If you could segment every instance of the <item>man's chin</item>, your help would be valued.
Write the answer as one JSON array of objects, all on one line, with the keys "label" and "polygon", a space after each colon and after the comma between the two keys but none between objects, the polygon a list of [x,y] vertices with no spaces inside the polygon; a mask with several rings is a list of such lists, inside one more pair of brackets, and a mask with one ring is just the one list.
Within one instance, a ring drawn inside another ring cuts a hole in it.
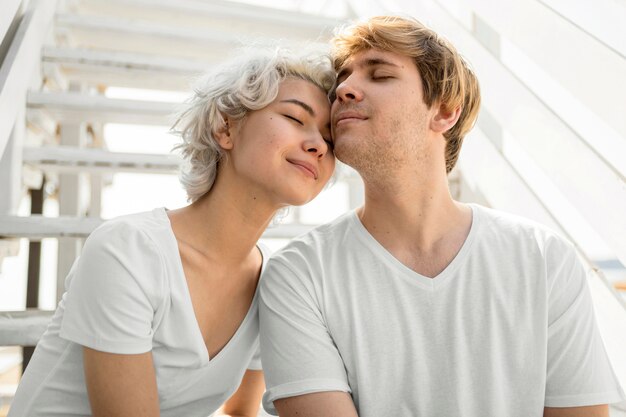
[{"label": "man's chin", "polygon": [[343,163],[357,170],[361,164],[359,163],[365,155],[362,155],[359,149],[355,149],[355,147],[345,143],[336,144],[335,143],[334,154],[337,159]]},{"label": "man's chin", "polygon": [[339,143],[335,141],[333,152],[335,157],[340,161],[345,164],[350,164],[347,162],[350,158],[349,157],[351,152],[347,148],[343,142]]}]

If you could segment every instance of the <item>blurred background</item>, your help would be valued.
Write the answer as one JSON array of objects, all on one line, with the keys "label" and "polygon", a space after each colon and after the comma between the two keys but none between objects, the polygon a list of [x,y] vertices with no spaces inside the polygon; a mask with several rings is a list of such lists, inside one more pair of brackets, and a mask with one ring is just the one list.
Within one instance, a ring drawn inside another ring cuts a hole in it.
[{"label": "blurred background", "polygon": [[[245,45],[280,44],[326,51],[334,29],[348,22],[377,14],[414,16],[450,40],[474,68],[482,85],[483,103],[477,126],[466,138],[458,165],[449,177],[451,193],[458,200],[478,203],[531,218],[557,230],[575,244],[589,272],[589,283],[605,345],[622,385],[626,387],[626,115],[626,0],[397,0],[393,1],[341,0],[212,1],[208,0],[0,0],[0,314],[0,416],[5,416],[22,372],[62,293],[64,278],[88,234],[105,219],[158,207],[177,208],[187,203],[176,176],[180,159],[169,151],[179,139],[168,132],[177,106],[189,95],[191,80]],[[282,247],[289,239],[360,205],[364,197],[359,175],[343,165],[336,182],[306,207],[292,208],[286,218],[266,232],[264,240],[273,250]],[[619,404],[611,408],[612,416],[626,416],[626,405]]]}]

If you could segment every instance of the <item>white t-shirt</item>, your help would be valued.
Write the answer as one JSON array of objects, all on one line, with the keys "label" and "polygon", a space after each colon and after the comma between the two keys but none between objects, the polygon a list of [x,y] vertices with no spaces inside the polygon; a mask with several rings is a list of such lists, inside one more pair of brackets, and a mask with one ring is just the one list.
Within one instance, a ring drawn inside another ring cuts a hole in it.
[{"label": "white t-shirt", "polygon": [[434,279],[421,276],[397,260],[369,234],[354,211],[293,241],[270,259],[260,286],[261,348],[267,387],[263,402],[266,411],[275,414],[273,400],[321,391],[350,391],[360,417],[403,416],[525,417],[542,416],[544,406],[564,407],[611,403],[625,398],[610,365],[596,325],[585,272],[572,246],[545,228],[522,219],[472,204],[473,222],[467,240],[449,266]]},{"label": "white t-shirt", "polygon": [[[76,261],[66,280],[66,291],[47,330],[40,340],[19,386],[9,413],[11,417],[30,416],[91,416],[84,378],[82,346],[105,352],[124,354],[152,353],[157,382],[161,416],[205,417],[213,412],[236,391],[246,369],[261,369],[258,351],[258,294],[255,295],[247,315],[232,338],[217,356],[210,358],[195,316],[176,241],[165,209],[159,208],[150,212],[124,216],[107,222],[93,232],[87,240],[80,258]],[[264,261],[269,255],[262,249]]]}]

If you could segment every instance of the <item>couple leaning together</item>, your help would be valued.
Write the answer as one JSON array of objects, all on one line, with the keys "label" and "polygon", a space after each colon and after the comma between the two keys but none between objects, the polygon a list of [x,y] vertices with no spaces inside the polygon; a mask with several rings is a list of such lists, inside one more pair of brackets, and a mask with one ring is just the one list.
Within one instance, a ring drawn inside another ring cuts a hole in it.
[{"label": "couple leaning together", "polygon": [[[92,233],[66,281],[67,290],[21,381],[9,416],[160,416],[256,415],[262,398],[266,411],[283,416],[419,416],[520,417],[543,416],[608,416],[608,404],[625,398],[611,367],[596,325],[585,272],[572,245],[549,230],[531,222],[477,205],[455,202],[448,191],[447,176],[459,156],[462,140],[476,120],[480,101],[479,85],[472,71],[449,43],[413,19],[379,16],[343,29],[334,39],[331,58],[299,58],[285,51],[241,57],[203,79],[177,125],[184,139],[180,147],[187,163],[181,178],[192,204],[179,210],[158,209],[109,221]],[[322,190],[334,171],[336,157],[358,171],[365,184],[365,205],[296,239],[271,257],[257,242],[278,209],[309,202]]]}]

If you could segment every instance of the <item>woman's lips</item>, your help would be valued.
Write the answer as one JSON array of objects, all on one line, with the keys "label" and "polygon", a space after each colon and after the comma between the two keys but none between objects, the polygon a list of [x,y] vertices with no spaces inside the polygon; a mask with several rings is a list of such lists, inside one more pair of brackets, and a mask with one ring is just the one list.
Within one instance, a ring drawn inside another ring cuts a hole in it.
[{"label": "woman's lips", "polygon": [[317,180],[318,176],[318,172],[316,167],[313,165],[305,161],[291,159],[287,159],[288,162],[292,164],[297,168],[299,168],[302,172],[311,177]]}]

